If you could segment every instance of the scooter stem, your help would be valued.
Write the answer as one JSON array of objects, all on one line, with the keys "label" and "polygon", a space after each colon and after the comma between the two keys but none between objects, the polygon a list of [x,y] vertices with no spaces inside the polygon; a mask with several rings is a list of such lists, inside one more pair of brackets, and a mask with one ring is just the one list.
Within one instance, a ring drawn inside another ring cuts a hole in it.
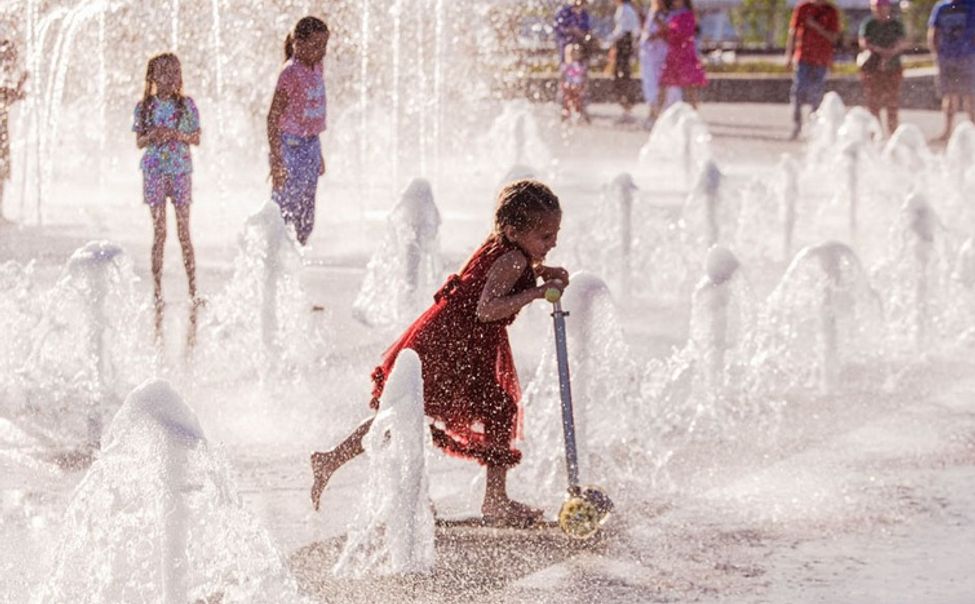
[{"label": "scooter stem", "polygon": [[578,464],[572,399],[567,352],[566,333],[564,317],[570,314],[562,310],[560,301],[554,301],[552,317],[553,317],[559,378],[563,432],[565,443],[566,466],[570,491],[578,490],[579,481],[578,474]]}]

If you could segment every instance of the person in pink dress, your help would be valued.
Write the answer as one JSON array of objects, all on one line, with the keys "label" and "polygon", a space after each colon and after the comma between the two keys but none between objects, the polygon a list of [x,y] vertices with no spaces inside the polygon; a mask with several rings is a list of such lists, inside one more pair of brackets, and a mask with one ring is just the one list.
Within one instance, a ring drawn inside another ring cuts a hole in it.
[{"label": "person in pink dress", "polygon": [[666,88],[680,88],[685,99],[696,109],[698,102],[698,91],[707,84],[707,79],[697,53],[695,35],[697,27],[696,19],[690,0],[665,0],[665,5],[668,15],[666,26],[667,55],[660,81],[661,107],[666,97]]}]

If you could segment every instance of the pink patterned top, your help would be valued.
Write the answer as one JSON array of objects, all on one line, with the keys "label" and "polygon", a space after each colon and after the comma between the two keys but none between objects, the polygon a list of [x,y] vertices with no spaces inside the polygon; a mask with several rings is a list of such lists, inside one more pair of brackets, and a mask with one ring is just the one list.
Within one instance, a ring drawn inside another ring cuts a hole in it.
[{"label": "pink patterned top", "polygon": [[317,135],[326,129],[327,103],[322,64],[312,67],[293,59],[288,62],[279,75],[276,90],[283,90],[287,96],[288,101],[280,119],[279,128],[282,133],[303,137],[308,137]]}]

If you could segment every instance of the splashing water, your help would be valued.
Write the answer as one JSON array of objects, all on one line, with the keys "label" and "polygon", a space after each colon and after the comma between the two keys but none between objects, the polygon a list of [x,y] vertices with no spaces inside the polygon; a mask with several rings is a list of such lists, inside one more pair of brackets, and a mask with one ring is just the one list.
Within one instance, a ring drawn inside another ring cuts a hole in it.
[{"label": "splashing water", "polygon": [[846,114],[846,108],[841,98],[837,93],[830,91],[825,94],[818,109],[811,115],[811,134],[809,146],[809,157],[815,163],[819,163],[831,154],[830,150],[835,146],[839,130]]},{"label": "splashing water", "polygon": [[571,264],[600,275],[622,296],[676,296],[688,290],[686,256],[690,256],[686,233],[672,207],[646,203],[640,196],[632,176],[628,173],[621,173],[602,187],[599,203],[585,219],[592,227],[587,236],[573,241],[570,253],[572,260]]},{"label": "splashing water", "polygon": [[552,163],[552,153],[539,133],[539,128],[530,103],[525,100],[505,102],[502,106],[501,113],[497,116],[484,136],[481,144],[490,169],[495,170],[500,181],[503,172],[513,165],[540,166],[544,172]]},{"label": "splashing water", "polygon": [[[883,357],[883,345],[886,334],[880,300],[870,284],[859,259],[849,246],[835,241],[804,248],[797,254],[769,298],[753,334],[755,350],[748,379],[748,388],[754,396],[788,396],[804,393],[834,393],[841,386],[840,376],[845,366],[855,363],[865,366]],[[849,372],[868,381],[877,377],[868,371]]]},{"label": "splashing water", "polygon": [[[590,273],[581,272],[572,275],[562,300],[563,307],[571,313],[566,322],[567,339],[580,474],[584,482],[593,481],[620,494],[646,480],[645,469],[653,466],[656,449],[652,429],[649,424],[651,411],[639,403],[639,373],[631,352],[624,339],[615,304],[605,282]],[[525,420],[525,460],[517,471],[531,484],[537,485],[538,503],[552,508],[560,500],[565,488],[565,469],[559,382],[554,346],[548,345],[524,394]]]},{"label": "splashing water", "polygon": [[707,160],[712,156],[710,145],[711,136],[706,125],[694,109],[687,103],[679,102],[670,106],[655,123],[647,142],[639,151],[639,161],[641,168],[648,171],[663,165],[672,165],[676,161],[678,167],[682,170],[686,187],[690,187],[693,179]]},{"label": "splashing water", "polygon": [[258,375],[264,379],[276,375],[298,377],[320,368],[328,348],[328,331],[319,314],[311,315],[312,306],[300,281],[302,252],[295,239],[293,229],[286,226],[276,205],[268,201],[260,211],[248,218],[238,239],[239,249],[235,262],[234,274],[224,291],[213,300],[203,324],[199,358],[208,369],[205,379],[233,385],[243,375]]},{"label": "splashing water", "polygon": [[924,196],[919,193],[911,193],[905,200],[890,233],[888,258],[877,268],[877,278],[889,295],[887,317],[891,330],[892,345],[906,352],[922,352],[937,344],[940,337],[946,335],[944,321],[949,302],[948,287],[953,256],[948,248],[946,233],[936,214]]},{"label": "splashing water", "polygon": [[975,125],[968,121],[963,121],[955,127],[946,147],[944,155],[944,162],[954,189],[953,195],[960,197],[965,197],[967,189],[967,184],[971,179],[972,166],[970,158],[975,157]]},{"label": "splashing water", "polygon": [[103,450],[73,494],[49,579],[32,601],[37,602],[96,602],[281,601],[303,602],[293,578],[266,531],[243,509],[224,456],[208,443],[193,412],[166,382],[152,379],[135,389],[126,399],[106,432]]},{"label": "splashing water", "polygon": [[797,216],[797,207],[800,195],[799,186],[799,174],[800,170],[798,162],[789,154],[783,154],[778,167],[780,173],[779,192],[779,213],[783,232],[781,260],[788,260],[792,254]]},{"label": "splashing water", "polygon": [[333,570],[336,575],[362,576],[376,574],[432,573],[435,561],[434,538],[434,522],[427,469],[427,458],[431,453],[432,443],[423,410],[423,385],[420,360],[414,351],[405,348],[400,354],[382,394],[379,411],[362,443],[369,465],[364,506],[352,521],[347,542]]},{"label": "splashing water", "polygon": [[438,236],[441,219],[429,181],[417,178],[412,181],[390,213],[387,220],[387,233],[369,261],[360,291],[353,305],[354,316],[369,326],[398,326],[404,321],[415,317],[440,284],[444,275]]},{"label": "splashing water", "polygon": [[78,441],[84,432],[86,445],[93,449],[98,448],[103,416],[114,411],[127,391],[153,367],[154,352],[145,334],[146,307],[139,303],[134,287],[137,281],[128,258],[118,245],[105,241],[93,241],[76,250],[69,259],[55,287],[43,297],[41,317],[28,333],[20,334],[30,339],[19,347],[29,349],[16,371],[24,398],[19,414],[24,421],[44,426],[56,440],[69,445]]},{"label": "splashing water", "polygon": [[529,166],[521,164],[515,164],[507,171],[499,183],[499,187],[515,181],[526,179],[537,179],[537,174],[535,170]]}]

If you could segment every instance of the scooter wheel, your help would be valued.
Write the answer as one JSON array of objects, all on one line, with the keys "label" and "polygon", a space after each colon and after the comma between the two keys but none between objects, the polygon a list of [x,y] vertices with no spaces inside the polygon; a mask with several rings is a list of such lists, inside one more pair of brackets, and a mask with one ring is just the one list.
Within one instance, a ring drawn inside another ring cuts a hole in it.
[{"label": "scooter wheel", "polygon": [[606,520],[613,506],[612,501],[600,490],[592,487],[588,487],[575,494],[569,496],[563,504],[559,513],[558,520],[561,530],[572,538],[581,539],[586,539],[594,535]]}]

